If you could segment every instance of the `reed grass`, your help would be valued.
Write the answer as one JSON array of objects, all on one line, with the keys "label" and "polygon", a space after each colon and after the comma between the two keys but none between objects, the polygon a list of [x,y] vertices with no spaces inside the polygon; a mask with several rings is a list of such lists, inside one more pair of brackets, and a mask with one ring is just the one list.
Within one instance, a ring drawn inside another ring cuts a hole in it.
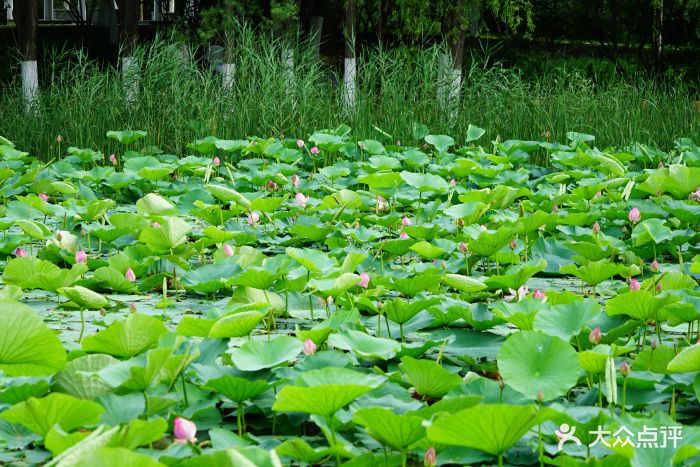
[{"label": "reed grass", "polygon": [[413,135],[414,122],[425,124],[433,134],[449,134],[463,142],[469,123],[487,129],[481,143],[487,145],[493,139],[545,139],[564,141],[567,130],[594,134],[598,147],[623,146],[635,141],[669,149],[677,137],[697,137],[699,117],[691,88],[681,80],[661,82],[641,77],[632,81],[614,77],[598,84],[574,69],[555,68],[537,77],[523,78],[517,70],[494,64],[476,52],[466,62],[457,117],[452,121],[440,107],[436,94],[440,46],[384,48],[367,46],[358,56],[358,102],[353,112],[344,112],[341,91],[342,71],[328,62],[316,62],[307,44],[300,41],[294,48],[294,80],[287,79],[280,56],[286,44],[267,33],[241,28],[235,40],[236,75],[232,90],[222,88],[220,76],[210,70],[193,49],[161,36],[135,51],[141,73],[139,100],[132,106],[125,104],[123,84],[118,69],[88,59],[82,50],[56,51],[41,71],[40,111],[34,116],[24,115],[19,82],[0,90],[0,134],[16,142],[19,147],[46,158],[55,152],[56,136],[61,133],[65,145],[111,150],[104,134],[109,130],[140,129],[150,133],[146,144],[156,146],[169,153],[184,154],[187,142],[209,135],[234,139],[252,136],[304,138],[316,130],[349,124],[356,139],[382,139],[377,127],[405,144],[418,144]]}]

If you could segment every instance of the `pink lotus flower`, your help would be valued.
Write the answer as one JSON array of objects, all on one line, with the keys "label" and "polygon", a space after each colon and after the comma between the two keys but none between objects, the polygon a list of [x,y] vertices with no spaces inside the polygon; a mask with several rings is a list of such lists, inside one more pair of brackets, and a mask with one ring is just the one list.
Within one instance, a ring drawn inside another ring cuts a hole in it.
[{"label": "pink lotus flower", "polygon": [[641,218],[641,214],[638,208],[634,207],[630,211],[628,215],[628,218],[630,222],[635,223],[639,222]]},{"label": "pink lotus flower", "polygon": [[307,199],[304,195],[303,193],[299,192],[295,194],[295,200],[298,205],[304,208],[308,200]]},{"label": "pink lotus flower", "polygon": [[467,253],[468,249],[468,247],[466,243],[462,242],[460,242],[458,247],[460,252],[463,253]]},{"label": "pink lotus flower", "polygon": [[437,464],[437,456],[435,450],[433,446],[429,447],[424,456],[424,466],[427,467],[435,467]]},{"label": "pink lotus flower", "polygon": [[378,195],[377,199],[376,206],[377,211],[380,212],[386,211],[389,207],[387,200],[383,197]]},{"label": "pink lotus flower", "polygon": [[662,283],[660,282],[659,281],[656,285],[656,290],[657,292],[661,292],[663,289]]},{"label": "pink lotus flower", "polygon": [[623,361],[620,366],[620,374],[624,377],[628,377],[631,371],[631,370],[629,366],[626,361]]},{"label": "pink lotus flower", "polygon": [[602,196],[602,192],[600,191],[598,191],[594,196],[594,198],[598,198]]},{"label": "pink lotus flower", "polygon": [[130,282],[135,282],[136,278],[136,276],[133,270],[129,267],[126,272],[125,275],[125,279]]},{"label": "pink lotus flower", "polygon": [[48,202],[49,198],[45,193],[40,193],[39,192],[38,197],[47,202]]},{"label": "pink lotus flower", "polygon": [[401,142],[400,140],[396,140],[396,144],[397,146],[401,146]]},{"label": "pink lotus flower", "polygon": [[177,442],[180,443],[196,442],[196,438],[197,428],[194,422],[185,419],[180,417],[175,417],[174,424],[173,433]]},{"label": "pink lotus flower", "polygon": [[213,166],[218,167],[220,166],[220,160],[218,156],[215,156],[212,161],[213,165]]},{"label": "pink lotus flower", "polygon": [[405,232],[401,232],[399,236],[400,239],[409,239],[410,237]]},{"label": "pink lotus flower", "polygon": [[516,300],[514,301],[519,301],[527,296],[529,292],[528,286],[524,285],[519,287],[517,291],[513,289],[509,288],[510,295],[504,296],[504,299],[511,301]]},{"label": "pink lotus flower", "polygon": [[658,272],[659,270],[659,264],[657,260],[655,259],[651,262],[650,266],[650,270],[653,272]]},{"label": "pink lotus flower", "polygon": [[117,164],[117,159],[115,155],[116,154],[111,154],[109,158],[109,160],[111,164],[116,166]]},{"label": "pink lotus flower", "polygon": [[538,289],[536,289],[533,294],[533,298],[538,299],[545,299],[546,297],[545,293],[541,291]]},{"label": "pink lotus flower", "polygon": [[362,272],[360,275],[360,281],[358,285],[363,288],[368,288],[369,282],[370,282],[370,278],[368,274],[366,272]]},{"label": "pink lotus flower", "polygon": [[594,234],[598,234],[600,231],[600,226],[598,222],[597,222],[593,225],[592,230]]},{"label": "pink lotus flower", "polygon": [[602,334],[599,326],[595,328],[589,334],[589,342],[593,345],[597,345],[601,342]]},{"label": "pink lotus flower", "polygon": [[278,186],[274,181],[270,180],[267,184],[267,188],[271,190],[272,191],[276,190],[278,187]]},{"label": "pink lotus flower", "polygon": [[512,239],[510,243],[510,248],[514,250],[517,246],[517,243],[515,239]]},{"label": "pink lotus flower", "polygon": [[161,224],[159,222],[155,221],[152,223],[152,227],[155,228],[161,228]]},{"label": "pink lotus flower", "polygon": [[79,264],[82,263],[86,263],[87,261],[87,254],[82,250],[78,250],[75,254],[75,262]]},{"label": "pink lotus flower", "polygon": [[334,298],[331,296],[329,296],[326,301],[327,304],[330,305],[334,303]]},{"label": "pink lotus flower", "polygon": [[225,256],[228,257],[233,255],[233,250],[231,246],[229,244],[225,243],[223,247],[223,251]]},{"label": "pink lotus flower", "polygon": [[137,305],[135,302],[131,302],[129,306],[129,309],[130,313],[136,313],[137,311]]},{"label": "pink lotus flower", "polygon": [[700,188],[698,188],[698,189],[690,194],[690,200],[693,201],[700,202]]},{"label": "pink lotus flower", "polygon": [[15,255],[18,257],[23,257],[27,256],[27,251],[21,248],[21,247],[17,247],[15,251]]},{"label": "pink lotus flower", "polygon": [[310,151],[311,154],[316,155],[320,152],[318,147],[315,146],[311,148]]},{"label": "pink lotus flower", "polygon": [[294,187],[298,187],[300,184],[300,179],[298,175],[294,174],[291,178]]},{"label": "pink lotus flower", "polygon": [[303,346],[303,351],[306,356],[311,355],[315,353],[317,349],[316,345],[312,340],[307,338],[304,343]]},{"label": "pink lotus flower", "polygon": [[641,289],[641,284],[635,279],[631,279],[629,286],[630,291],[637,291]]},{"label": "pink lotus flower", "polygon": [[260,218],[259,214],[255,211],[252,211],[248,214],[247,221],[249,225],[253,225],[258,223]]},{"label": "pink lotus flower", "polygon": [[450,180],[449,183],[451,186],[455,186],[456,185],[456,181],[454,178]]},{"label": "pink lotus flower", "polygon": [[410,226],[412,223],[410,219],[406,216],[404,216],[402,220],[402,226]]},{"label": "pink lotus flower", "polygon": [[296,143],[298,148],[300,148],[304,147],[305,144],[303,140],[299,139]]}]

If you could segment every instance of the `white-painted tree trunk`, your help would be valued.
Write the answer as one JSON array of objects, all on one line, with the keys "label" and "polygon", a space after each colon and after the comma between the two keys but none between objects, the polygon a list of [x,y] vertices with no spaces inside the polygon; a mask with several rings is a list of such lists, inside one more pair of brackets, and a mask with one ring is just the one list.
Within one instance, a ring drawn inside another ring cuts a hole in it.
[{"label": "white-painted tree trunk", "polygon": [[228,91],[233,88],[235,71],[236,67],[234,63],[223,63],[220,68],[222,80],[222,85],[224,89]]},{"label": "white-painted tree trunk", "polygon": [[132,56],[122,57],[122,78],[126,104],[130,107],[136,104],[138,96],[140,84],[139,69],[138,63],[135,57]]},{"label": "white-painted tree trunk", "polygon": [[294,65],[294,60],[293,49],[284,47],[282,50],[281,55],[283,70],[284,75],[286,84],[286,93],[288,97],[294,95],[295,84]]},{"label": "white-painted tree trunk", "polygon": [[344,107],[346,112],[350,112],[355,108],[356,102],[356,58],[345,58],[344,63]]},{"label": "white-painted tree trunk", "polygon": [[162,21],[162,16],[161,5],[159,0],[153,0],[153,13],[152,18],[153,16],[153,21]]},{"label": "white-painted tree trunk", "polygon": [[38,93],[38,75],[37,60],[30,60],[28,61],[23,61],[21,65],[22,89],[26,114],[33,114],[36,112],[36,108]]},{"label": "white-painted tree trunk", "polygon": [[13,0],[9,0],[9,4],[7,12],[8,12],[8,20],[13,20]]},{"label": "white-painted tree trunk", "polygon": [[461,84],[462,80],[462,73],[461,69],[451,68],[451,79],[449,84],[448,99],[448,107],[450,123],[453,124],[457,118],[460,105]]}]

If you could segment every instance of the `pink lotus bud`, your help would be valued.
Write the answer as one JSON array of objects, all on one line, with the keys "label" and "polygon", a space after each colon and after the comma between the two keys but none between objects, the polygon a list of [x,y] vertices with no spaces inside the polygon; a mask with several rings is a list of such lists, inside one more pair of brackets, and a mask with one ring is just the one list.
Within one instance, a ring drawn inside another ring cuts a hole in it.
[{"label": "pink lotus bud", "polygon": [[593,345],[597,345],[601,342],[602,335],[601,331],[599,327],[597,327],[591,331],[589,335],[589,342]]},{"label": "pink lotus bud", "polygon": [[113,165],[117,165],[117,159],[115,155],[116,154],[111,154],[109,158],[110,163]]},{"label": "pink lotus bud", "polygon": [[660,282],[659,281],[656,285],[656,290],[657,292],[661,292],[663,289],[662,283]]},{"label": "pink lotus bud", "polygon": [[125,279],[130,282],[135,282],[136,278],[136,276],[133,270],[129,267],[126,272],[125,275]]},{"label": "pink lotus bud", "polygon": [[598,222],[597,222],[593,224],[592,230],[594,234],[598,234],[600,231],[600,226]]},{"label": "pink lotus bud", "polygon": [[651,344],[651,348],[652,350],[656,350],[657,346],[657,344],[656,340],[652,340]]},{"label": "pink lotus bud", "polygon": [[185,419],[180,417],[175,417],[174,424],[173,433],[177,442],[180,443],[196,442],[196,437],[197,428],[194,422]]},{"label": "pink lotus bud", "polygon": [[538,289],[536,289],[533,294],[533,298],[538,299],[543,299],[546,297],[545,293],[541,291]]},{"label": "pink lotus bud", "polygon": [[389,207],[387,200],[383,197],[378,195],[377,200],[377,211],[381,212],[387,210]]},{"label": "pink lotus bud", "polygon": [[304,208],[307,202],[307,199],[303,193],[299,192],[295,194],[295,200],[298,205]]},{"label": "pink lotus bud", "polygon": [[155,228],[161,228],[161,224],[159,222],[155,221],[152,223],[152,227]]},{"label": "pink lotus bud", "polygon": [[298,175],[294,174],[291,178],[294,187],[298,187],[300,184],[300,179]]},{"label": "pink lotus bud", "polygon": [[61,143],[63,139],[62,135],[60,134],[58,134],[56,138],[56,141],[59,143]]},{"label": "pink lotus bud", "polygon": [[412,223],[410,219],[406,216],[404,216],[402,220],[402,226],[410,226]]},{"label": "pink lotus bud", "polygon": [[517,243],[515,239],[512,239],[510,243],[510,248],[514,250],[517,246]]},{"label": "pink lotus bud", "polygon": [[629,286],[630,291],[637,291],[641,289],[641,284],[635,279],[631,279]]},{"label": "pink lotus bud", "polygon": [[559,207],[558,205],[553,205],[552,210],[552,212],[558,212],[560,208]]},{"label": "pink lotus bud", "polygon": [[255,211],[251,211],[248,215],[247,220],[249,225],[253,225],[259,222],[260,217],[258,213]]},{"label": "pink lotus bud", "polygon": [[595,198],[597,198],[602,196],[602,192],[601,191],[597,191],[594,197]]},{"label": "pink lotus bud", "polygon": [[538,402],[540,403],[544,402],[545,398],[544,394],[542,390],[539,390],[536,397]]},{"label": "pink lotus bud", "polygon": [[425,453],[424,458],[424,466],[427,467],[435,467],[437,464],[437,457],[435,449],[431,445]]},{"label": "pink lotus bud", "polygon": [[225,243],[223,247],[223,251],[225,256],[232,256],[233,254],[233,250],[231,246],[229,244]]},{"label": "pink lotus bud", "polygon": [[48,202],[49,198],[48,197],[45,193],[39,193],[38,196],[40,198],[43,200]]},{"label": "pink lotus bud", "polygon": [[657,260],[655,259],[651,262],[650,266],[650,270],[653,272],[658,272],[659,268],[659,264]]},{"label": "pink lotus bud", "polygon": [[278,187],[278,186],[274,181],[270,180],[267,184],[267,188],[271,190],[272,191],[276,190]]},{"label": "pink lotus bud", "polygon": [[87,254],[82,250],[80,250],[75,253],[75,262],[78,263],[86,263],[87,261]]},{"label": "pink lotus bud", "polygon": [[360,281],[358,285],[363,288],[368,288],[369,282],[370,282],[370,278],[368,274],[366,272],[362,272],[360,276]]},{"label": "pink lotus bud", "polygon": [[623,377],[627,377],[630,374],[631,370],[629,366],[626,361],[623,361],[620,366],[620,373]]},{"label": "pink lotus bud", "polygon": [[450,180],[449,183],[451,186],[455,186],[456,185],[456,181],[454,178]]},{"label": "pink lotus bud", "polygon": [[397,146],[401,146],[401,142],[400,140],[396,140],[396,144]]},{"label": "pink lotus bud", "polygon": [[463,253],[467,253],[468,251],[468,247],[466,243],[462,242],[460,242],[458,247],[460,252]]},{"label": "pink lotus bud", "polygon": [[311,154],[316,155],[319,153],[319,148],[315,146],[311,148],[310,151]]},{"label": "pink lotus bud", "polygon": [[628,218],[630,222],[635,223],[639,222],[641,218],[641,214],[638,208],[637,209],[636,207],[631,209],[628,215]]},{"label": "pink lotus bud", "polygon": [[136,313],[137,311],[137,306],[135,302],[131,302],[129,305],[129,309],[130,313]]},{"label": "pink lotus bud", "polygon": [[330,305],[334,303],[334,298],[331,296],[329,296],[326,301],[327,304]]},{"label": "pink lotus bud", "polygon": [[213,165],[213,166],[218,167],[220,166],[220,160],[218,156],[215,156],[212,161]]},{"label": "pink lotus bud", "polygon": [[23,257],[27,256],[27,251],[21,248],[21,247],[17,247],[15,251],[15,255],[18,257]]},{"label": "pink lotus bud", "polygon": [[300,148],[304,147],[305,144],[303,140],[299,139],[296,143],[298,148]]},{"label": "pink lotus bud", "polygon": [[400,239],[409,239],[408,233],[407,235],[405,232],[401,232],[399,236]]},{"label": "pink lotus bud", "polygon": [[698,188],[698,189],[690,194],[690,200],[693,201],[700,202],[700,188]]},{"label": "pink lotus bud", "polygon": [[307,338],[304,343],[303,346],[303,351],[306,356],[311,355],[315,353],[317,349],[316,345],[312,340]]}]

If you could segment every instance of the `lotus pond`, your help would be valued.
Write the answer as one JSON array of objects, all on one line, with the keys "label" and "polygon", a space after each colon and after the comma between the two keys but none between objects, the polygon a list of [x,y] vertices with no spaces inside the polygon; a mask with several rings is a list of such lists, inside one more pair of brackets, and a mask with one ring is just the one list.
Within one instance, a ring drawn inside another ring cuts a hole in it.
[{"label": "lotus pond", "polygon": [[29,154],[0,137],[0,272],[0,464],[73,466],[422,465],[573,465],[647,466],[700,465],[700,147],[682,138],[667,152],[641,145],[598,150],[593,136],[570,132],[568,144],[545,141],[479,142],[484,130],[471,126],[466,142],[415,127],[421,146],[407,147],[379,130],[377,140],[356,141],[345,125],[304,138],[225,140],[209,137],[189,143],[187,154],[163,154],[142,131],[109,131],[99,149],[70,147],[59,139],[52,155]]}]

